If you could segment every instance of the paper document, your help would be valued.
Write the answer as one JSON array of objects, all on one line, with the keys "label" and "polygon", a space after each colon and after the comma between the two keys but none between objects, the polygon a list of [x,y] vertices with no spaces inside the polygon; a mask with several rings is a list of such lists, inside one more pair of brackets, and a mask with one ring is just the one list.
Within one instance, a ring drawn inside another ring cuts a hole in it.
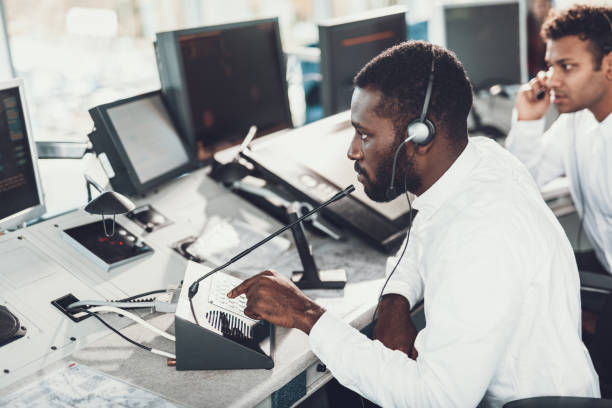
[{"label": "paper document", "polygon": [[[208,222],[202,235],[192,244],[187,248],[187,252],[192,255],[218,266],[223,264],[238,254],[269,235],[268,231],[261,231],[242,221],[233,219],[225,219],[218,216],[212,216]],[[290,247],[290,241],[279,236],[266,243],[232,265],[227,269],[247,273],[257,273],[266,269],[285,251]]]},{"label": "paper document", "polygon": [[70,407],[89,408],[112,407],[149,408],[169,408],[178,407],[178,405],[165,400],[159,396],[87,367],[76,363],[70,363],[66,367],[50,373],[40,380],[30,385],[24,389],[18,390],[6,396],[0,397],[0,406],[16,408],[51,408]]}]

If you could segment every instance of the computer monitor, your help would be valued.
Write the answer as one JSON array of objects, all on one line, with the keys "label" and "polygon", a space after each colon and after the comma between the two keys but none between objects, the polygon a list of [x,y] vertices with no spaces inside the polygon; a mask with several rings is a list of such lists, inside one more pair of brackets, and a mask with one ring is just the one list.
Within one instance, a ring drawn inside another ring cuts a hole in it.
[{"label": "computer monitor", "polygon": [[359,70],[370,60],[384,50],[406,40],[407,36],[406,23],[406,9],[402,6],[394,6],[347,17],[332,19],[318,24],[319,34],[319,45],[321,52],[322,98],[324,115],[328,116],[349,109],[353,90],[352,80]]},{"label": "computer monitor", "polygon": [[105,169],[114,190],[125,195],[143,194],[165,182],[193,168],[195,160],[179,134],[169,114],[159,90],[98,106],[89,110],[95,126],[94,130],[89,136],[95,150],[102,165]]},{"label": "computer monitor", "polygon": [[524,1],[512,0],[500,0],[483,3],[467,4],[447,4],[442,7],[438,15],[442,22],[437,24],[442,33],[442,45],[455,52],[465,68],[475,90],[485,89],[495,84],[517,84],[526,82],[527,78],[526,61],[526,19]]},{"label": "computer monitor", "polygon": [[22,80],[13,80],[0,83],[0,231],[14,228],[25,222],[38,218],[45,212],[43,193],[37,163],[37,155],[35,143],[33,139],[25,97],[24,84]]},{"label": "computer monitor", "polygon": [[163,94],[181,132],[196,151],[198,159],[206,161],[218,150],[238,143],[246,136],[250,126],[257,125],[258,136],[292,127],[292,122],[288,99],[285,64],[281,44],[277,18],[266,19],[158,33],[155,47]]}]

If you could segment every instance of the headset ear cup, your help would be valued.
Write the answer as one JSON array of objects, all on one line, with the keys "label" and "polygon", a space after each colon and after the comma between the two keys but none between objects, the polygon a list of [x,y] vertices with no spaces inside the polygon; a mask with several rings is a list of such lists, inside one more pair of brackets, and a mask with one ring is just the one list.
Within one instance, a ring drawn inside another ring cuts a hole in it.
[{"label": "headset ear cup", "polygon": [[435,134],[435,127],[432,122],[427,119],[426,118],[423,122],[416,120],[409,124],[407,131],[407,135],[413,143],[420,146],[429,144],[432,141]]},{"label": "headset ear cup", "polygon": [[424,142],[423,141],[423,145],[426,145],[432,142],[436,134],[436,129],[434,123],[427,119],[425,119],[424,122],[428,129],[428,136]]}]

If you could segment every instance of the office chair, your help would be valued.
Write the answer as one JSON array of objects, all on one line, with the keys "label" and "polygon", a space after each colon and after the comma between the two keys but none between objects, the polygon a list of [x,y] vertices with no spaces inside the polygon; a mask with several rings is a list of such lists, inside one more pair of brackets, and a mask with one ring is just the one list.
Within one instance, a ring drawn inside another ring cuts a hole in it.
[{"label": "office chair", "polygon": [[589,291],[590,290],[608,294],[612,293],[612,275],[604,275],[600,273],[596,273],[587,271],[580,270],[579,272],[581,287],[581,289]]},{"label": "office chair", "polygon": [[536,397],[517,400],[504,404],[503,408],[612,408],[612,400],[605,399],[577,397],[547,396],[545,397]]}]

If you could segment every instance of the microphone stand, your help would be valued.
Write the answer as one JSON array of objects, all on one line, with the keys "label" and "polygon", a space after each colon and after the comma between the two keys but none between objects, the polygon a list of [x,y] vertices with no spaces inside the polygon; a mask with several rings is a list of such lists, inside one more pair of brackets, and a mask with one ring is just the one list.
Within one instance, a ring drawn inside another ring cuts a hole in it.
[{"label": "microphone stand", "polygon": [[216,268],[202,276],[192,283],[189,288],[188,295],[190,302],[197,293],[199,288],[199,282],[205,279],[209,276],[227,267],[248,254],[255,249],[266,243],[283,232],[291,228],[306,218],[319,211],[328,205],[343,198],[354,191],[355,189],[353,185],[349,185],[348,187],[341,191],[325,202],[287,225],[278,230],[270,235],[237,255],[224,264]]}]

